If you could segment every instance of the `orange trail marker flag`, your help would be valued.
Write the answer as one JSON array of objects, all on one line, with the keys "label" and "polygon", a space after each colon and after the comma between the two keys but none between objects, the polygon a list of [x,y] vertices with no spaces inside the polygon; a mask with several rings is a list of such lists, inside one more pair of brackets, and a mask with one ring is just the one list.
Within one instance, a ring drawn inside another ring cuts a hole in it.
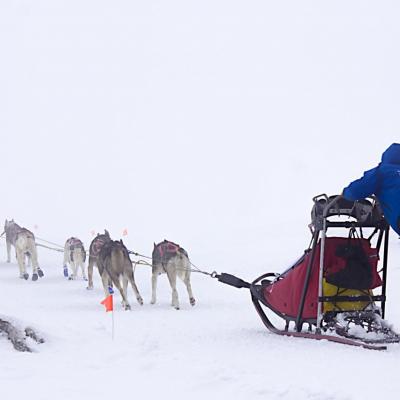
[{"label": "orange trail marker flag", "polygon": [[113,295],[111,294],[105,298],[101,303],[102,304],[105,306],[106,312],[113,311]]},{"label": "orange trail marker flag", "polygon": [[106,297],[102,302],[101,300],[101,304],[105,306],[106,312],[112,311],[111,312],[112,318],[112,340],[114,340],[115,332],[114,316],[113,307],[113,296],[111,293],[110,295]]},{"label": "orange trail marker flag", "polygon": [[128,230],[125,228],[123,231],[122,235],[125,236],[129,235],[128,234]]}]

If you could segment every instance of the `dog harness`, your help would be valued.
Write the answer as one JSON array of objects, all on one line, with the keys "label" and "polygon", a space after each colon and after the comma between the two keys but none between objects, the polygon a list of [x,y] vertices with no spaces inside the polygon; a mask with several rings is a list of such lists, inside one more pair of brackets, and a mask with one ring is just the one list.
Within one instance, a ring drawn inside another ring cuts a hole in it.
[{"label": "dog harness", "polygon": [[70,256],[71,261],[74,261],[73,254],[74,250],[77,249],[77,248],[82,250],[83,254],[83,262],[85,262],[86,258],[86,253],[82,242],[80,239],[73,237],[72,237],[67,240],[67,245],[69,246]]},{"label": "dog harness", "polygon": [[106,243],[110,241],[111,240],[104,235],[99,235],[93,240],[91,245],[90,248],[90,255],[93,257],[97,258],[101,250]]},{"label": "dog harness", "polygon": [[178,244],[165,240],[157,245],[156,245],[155,249],[153,253],[153,264],[160,263],[165,267],[169,260],[173,257],[179,254],[183,254],[186,256],[188,256],[187,252],[181,247]]}]

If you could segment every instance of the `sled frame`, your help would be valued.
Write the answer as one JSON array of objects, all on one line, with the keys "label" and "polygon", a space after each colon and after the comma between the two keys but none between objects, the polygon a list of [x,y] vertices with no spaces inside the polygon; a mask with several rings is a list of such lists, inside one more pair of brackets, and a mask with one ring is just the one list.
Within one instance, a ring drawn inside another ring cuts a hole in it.
[{"label": "sled frame", "polygon": [[[284,315],[271,307],[262,295],[263,281],[270,277],[276,277],[275,273],[267,273],[256,279],[250,286],[252,301],[265,326],[272,332],[287,336],[305,337],[320,340],[324,339],[336,342],[373,349],[381,350],[387,347],[366,343],[352,338],[340,337],[322,333],[322,324],[326,316],[342,312],[341,310],[323,312],[323,303],[328,302],[358,302],[362,301],[367,303],[366,307],[380,301],[380,315],[384,320],[385,314],[389,234],[389,226],[379,211],[379,205],[373,197],[371,203],[371,214],[362,220],[350,221],[329,221],[329,217],[340,215],[354,216],[354,208],[341,208],[343,201],[348,202],[341,196],[329,197],[325,195],[320,195],[313,198],[315,204],[321,205],[321,198],[326,205],[315,214],[310,228],[312,232],[312,239],[307,252],[311,252],[307,266],[301,297],[296,317]],[[360,229],[360,237],[363,237],[362,228],[370,228],[375,229],[368,239],[378,234],[376,247],[378,255],[381,251],[381,245],[383,240],[383,251],[381,275],[382,282],[380,295],[344,296],[323,296],[323,276],[326,233],[331,228]],[[320,248],[318,298],[318,309],[317,318],[308,319],[302,317],[307,293],[309,288],[312,269],[314,264],[319,239],[321,243]],[[261,303],[287,322],[284,330],[279,329],[273,325],[262,308]],[[289,331],[290,322],[295,322],[295,331]],[[303,324],[308,324],[308,332],[303,331]],[[374,210],[375,215],[371,215]],[[349,312],[347,309],[342,311]]]}]

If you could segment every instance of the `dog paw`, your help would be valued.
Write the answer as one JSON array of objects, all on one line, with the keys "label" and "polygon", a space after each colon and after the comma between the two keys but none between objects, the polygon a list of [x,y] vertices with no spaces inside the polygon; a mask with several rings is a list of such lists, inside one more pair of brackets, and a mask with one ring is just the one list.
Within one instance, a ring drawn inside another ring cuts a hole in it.
[{"label": "dog paw", "polygon": [[191,306],[193,306],[197,303],[196,302],[194,298],[190,298],[190,302]]},{"label": "dog paw", "polygon": [[142,306],[144,303],[142,298],[140,297],[137,298],[138,303]]}]

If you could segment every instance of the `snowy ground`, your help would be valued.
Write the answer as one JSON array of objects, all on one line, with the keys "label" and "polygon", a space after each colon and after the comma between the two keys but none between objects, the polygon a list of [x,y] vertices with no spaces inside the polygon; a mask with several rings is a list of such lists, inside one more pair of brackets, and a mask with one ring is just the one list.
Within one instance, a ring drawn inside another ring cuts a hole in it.
[{"label": "snowy ground", "polygon": [[[186,248],[195,264],[207,270],[234,273],[248,281],[268,271],[279,272],[300,256],[311,238],[307,229],[313,196],[321,193],[338,194],[348,183],[379,162],[381,153],[393,142],[399,142],[400,120],[399,1],[390,0],[285,0],[202,0],[111,0],[0,0],[0,139],[1,149],[0,222],[12,218],[41,237],[60,244],[73,235],[89,244],[92,232],[107,228],[116,240],[128,228],[127,247],[148,255],[154,242],[170,239]],[[67,282],[62,275],[62,255],[39,248],[39,260],[46,276],[38,282],[18,280],[16,263],[6,264],[4,242],[0,240],[0,313],[23,325],[34,325],[48,340],[32,354],[18,354],[4,338],[0,338],[0,398],[15,400],[103,400],[120,395],[130,398],[195,399],[370,400],[394,398],[400,390],[400,347],[392,346],[384,353],[326,343],[277,337],[267,332],[252,306],[248,292],[230,288],[199,274],[193,274],[193,288],[198,304],[190,308],[183,285],[179,286],[182,309],[178,312],[169,307],[170,293],[166,278],[160,280],[158,305],[150,306],[150,273],[146,268],[138,269],[135,277],[146,304],[141,308],[132,300],[132,312],[123,312],[118,306],[115,313],[116,337],[111,341],[111,317],[99,303],[104,297],[96,274],[95,290],[88,292],[83,281]],[[387,318],[400,328],[400,243],[393,234],[390,255]]]},{"label": "snowy ground", "polygon": [[[104,399],[116,396],[182,399],[186,398],[203,399],[207,398],[324,400],[377,399],[384,393],[397,393],[400,389],[398,374],[400,366],[400,346],[392,345],[384,353],[323,342],[278,337],[266,331],[253,308],[247,291],[230,288],[201,275],[193,275],[193,286],[198,303],[194,308],[190,307],[183,285],[178,286],[182,308],[179,312],[169,307],[170,293],[165,277],[159,281],[159,304],[150,306],[150,273],[145,267],[137,270],[136,281],[145,300],[143,308],[136,304],[130,291],[133,308],[131,312],[124,312],[117,303],[115,314],[116,340],[111,340],[111,314],[104,311],[100,302],[104,296],[96,274],[95,291],[87,291],[83,280],[68,281],[62,276],[61,257],[40,249],[41,263],[46,276],[37,283],[17,279],[17,264],[0,263],[0,301],[3,316],[12,316],[19,323],[35,326],[46,338],[46,344],[34,346],[35,354],[18,354],[4,338],[0,340],[0,385],[4,398],[15,399],[25,398],[27,393],[32,400],[63,399]],[[390,277],[387,317],[396,325],[400,326],[399,294],[394,289],[400,279],[400,248],[397,242],[391,244],[392,261],[389,269]],[[248,270],[239,275],[247,279],[255,276]],[[4,242],[0,248],[5,255]]]}]

